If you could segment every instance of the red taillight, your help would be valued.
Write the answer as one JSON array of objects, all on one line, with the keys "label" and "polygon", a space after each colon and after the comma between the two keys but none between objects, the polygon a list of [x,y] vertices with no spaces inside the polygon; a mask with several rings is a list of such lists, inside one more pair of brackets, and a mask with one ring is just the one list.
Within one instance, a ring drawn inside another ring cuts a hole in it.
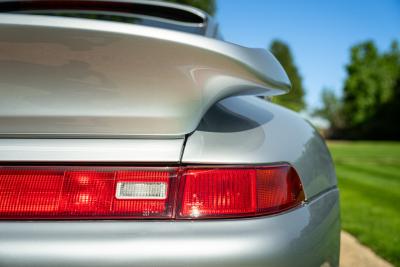
[{"label": "red taillight", "polygon": [[287,165],[266,167],[231,167],[199,168],[97,167],[0,167],[0,219],[104,219],[129,218],[133,219],[154,218],[171,218],[182,219],[232,217],[245,217],[276,213],[299,205],[304,199],[304,195],[299,177],[293,168]]},{"label": "red taillight", "polygon": [[181,207],[178,217],[193,217],[216,216],[235,215],[239,216],[243,214],[254,214],[257,209],[256,182],[256,171],[251,169],[247,170],[237,169],[222,169],[218,170],[208,169],[189,169],[184,174],[181,182],[182,186],[180,191],[182,192]]},{"label": "red taillight", "polygon": [[184,173],[181,183],[181,188],[182,198],[180,202],[181,207],[178,213],[178,218],[197,218],[254,216],[270,214],[286,210],[300,204],[304,199],[304,195],[299,177],[293,168],[286,166],[279,166],[275,167],[245,168],[238,169],[234,168],[212,169],[189,169]]},{"label": "red taillight", "polygon": [[[170,169],[110,168],[47,168],[35,167],[10,168],[0,168],[0,218],[7,219],[62,219],[105,218],[170,218],[172,214],[176,174],[176,169]],[[145,192],[146,188],[150,189]]]}]

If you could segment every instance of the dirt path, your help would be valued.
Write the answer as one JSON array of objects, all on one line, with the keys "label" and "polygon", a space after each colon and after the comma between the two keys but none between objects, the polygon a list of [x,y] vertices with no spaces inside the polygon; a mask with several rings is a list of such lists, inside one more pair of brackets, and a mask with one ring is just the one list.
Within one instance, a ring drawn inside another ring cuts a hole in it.
[{"label": "dirt path", "polygon": [[345,232],[341,232],[341,250],[340,267],[352,267],[356,266],[361,267],[394,267],[392,265],[378,256],[369,248],[362,245],[352,236]]}]

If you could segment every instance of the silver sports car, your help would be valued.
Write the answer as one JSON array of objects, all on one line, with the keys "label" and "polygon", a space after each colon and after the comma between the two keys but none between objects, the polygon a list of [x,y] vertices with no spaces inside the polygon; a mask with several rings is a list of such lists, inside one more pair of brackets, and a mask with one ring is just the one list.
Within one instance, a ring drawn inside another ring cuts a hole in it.
[{"label": "silver sports car", "polygon": [[257,97],[289,93],[291,83],[277,60],[265,50],[246,48],[223,41],[216,24],[210,16],[194,8],[164,2],[121,0],[61,0],[55,1],[1,0],[0,8],[0,266],[81,266],[90,267],[113,266],[174,266],[273,266],[338,266],[340,221],[337,182],[331,158],[325,144],[315,129],[295,113]]}]

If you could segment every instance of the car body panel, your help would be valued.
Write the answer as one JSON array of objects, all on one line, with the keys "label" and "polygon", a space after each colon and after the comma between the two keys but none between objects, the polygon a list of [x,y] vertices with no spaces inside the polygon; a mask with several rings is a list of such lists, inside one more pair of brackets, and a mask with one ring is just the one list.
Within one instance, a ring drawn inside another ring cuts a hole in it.
[{"label": "car body panel", "polygon": [[0,100],[0,135],[7,136],[31,135],[40,136],[105,136],[110,135],[149,138],[164,136],[182,136],[194,131],[205,112],[215,103],[224,98],[234,95],[246,95],[250,94],[271,95],[281,94],[289,91],[290,83],[282,67],[270,53],[262,49],[250,49],[197,35],[137,25],[86,19],[31,15],[0,14],[0,52],[0,88],[2,96]]},{"label": "car body panel", "polygon": [[293,112],[274,104],[252,96],[231,97],[222,101],[209,110],[195,132],[188,137],[181,163],[189,164],[266,164],[280,162],[286,162],[294,166],[300,175],[304,188],[307,197],[311,197],[323,191],[336,186],[337,184],[334,168],[330,154],[324,142],[317,131],[308,123]]},{"label": "car body panel", "polygon": [[59,162],[92,163],[100,162],[115,163],[120,163],[135,162],[136,164],[142,162],[153,162],[151,163],[164,162],[179,163],[183,146],[184,139],[100,139],[29,139],[13,138],[15,139],[0,138],[0,162],[15,162],[50,163]]},{"label": "car body panel", "polygon": [[338,266],[339,242],[338,235],[340,230],[338,196],[338,190],[330,190],[309,201],[301,207],[277,216],[261,217],[248,219],[226,220],[178,221],[165,222],[159,221],[107,221],[95,222],[91,221],[71,222],[60,221],[22,222],[0,222],[0,265],[9,267],[18,266],[42,267],[51,266],[81,266],[89,267],[116,266],[120,267],[127,266],[156,266],[160,267],[201,266],[242,266],[275,266],[297,266],[301,267]]},{"label": "car body panel", "polygon": [[[305,266],[338,266],[340,239],[339,193],[332,160],[323,139],[314,128],[295,113],[252,95],[275,95],[289,91],[290,83],[283,69],[272,55],[262,49],[249,49],[218,40],[220,35],[214,22],[206,15],[206,36],[202,36],[162,29],[121,23],[72,18],[2,13],[0,19],[0,165],[85,166],[120,165],[126,166],[273,165],[289,162],[299,174],[307,199],[296,208],[273,215],[248,218],[188,220],[64,220],[0,221],[0,266],[86,266],[139,266],[143,267],[218,266]],[[109,0],[115,3],[120,1],[127,3],[136,0]],[[164,7],[180,5],[161,3]]]}]

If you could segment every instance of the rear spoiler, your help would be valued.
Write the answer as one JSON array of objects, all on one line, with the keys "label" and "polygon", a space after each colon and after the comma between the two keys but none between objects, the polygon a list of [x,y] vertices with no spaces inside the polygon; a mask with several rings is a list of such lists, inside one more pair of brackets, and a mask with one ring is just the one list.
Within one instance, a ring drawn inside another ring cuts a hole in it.
[{"label": "rear spoiler", "polygon": [[15,14],[0,14],[0,125],[0,135],[119,135],[152,136],[180,136],[194,131],[205,112],[218,101],[228,97],[242,95],[258,95],[271,96],[289,92],[290,83],[286,73],[276,59],[264,49],[250,49],[218,40],[192,34],[130,24],[72,18]]}]

